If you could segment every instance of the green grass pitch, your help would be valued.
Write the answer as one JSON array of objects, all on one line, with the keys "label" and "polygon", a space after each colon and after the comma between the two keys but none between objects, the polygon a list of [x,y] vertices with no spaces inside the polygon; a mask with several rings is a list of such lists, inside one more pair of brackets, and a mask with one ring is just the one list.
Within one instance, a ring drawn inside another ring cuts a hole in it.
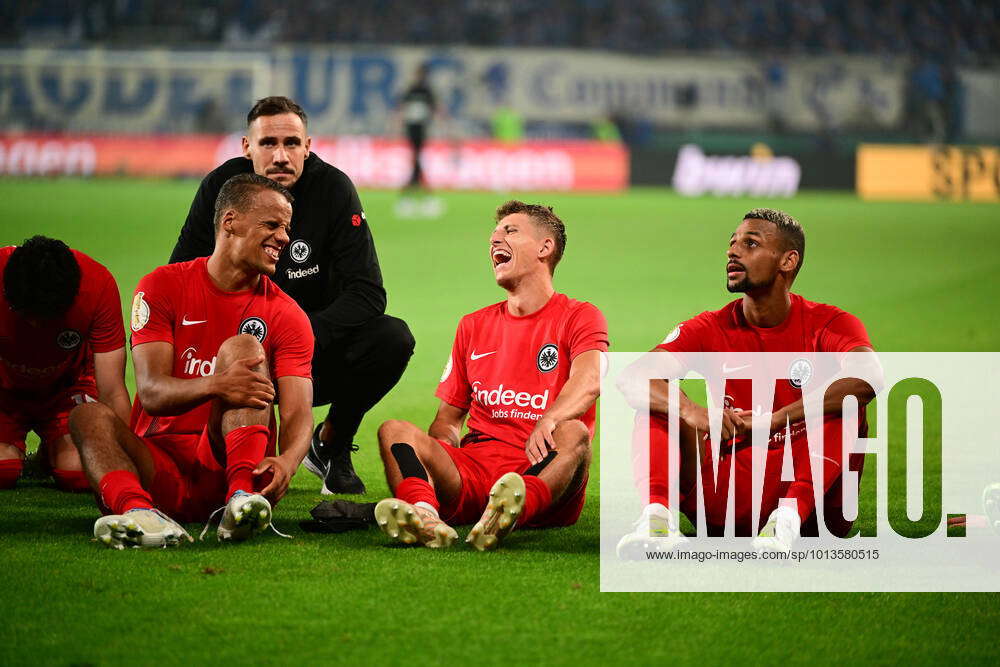
[{"label": "green grass pitch", "polygon": [[[515,532],[498,553],[479,554],[460,547],[445,553],[391,546],[376,530],[332,536],[304,534],[296,524],[319,499],[319,482],[303,469],[275,514],[278,527],[295,535],[290,542],[271,535],[244,545],[195,544],[171,551],[113,552],[88,540],[97,511],[88,496],[62,494],[43,481],[28,480],[0,497],[0,664],[237,663],[573,663],[624,662],[640,664],[805,661],[869,662],[934,661],[956,654],[965,662],[984,662],[996,656],[992,630],[1000,620],[1000,609],[993,595],[600,594],[598,588],[598,463],[595,459],[586,509],[577,526],[561,530]],[[1000,334],[995,326],[995,278],[1000,271],[995,245],[999,209],[992,205],[863,203],[851,195],[807,193],[779,204],[804,222],[809,248],[795,291],[854,312],[865,322],[876,348],[897,351],[1000,351]],[[557,194],[527,198],[552,204],[568,224],[568,252],[556,275],[556,289],[599,305],[609,319],[613,350],[649,350],[681,319],[725,303],[724,250],[744,211],[763,202],[742,199],[685,199],[647,188],[616,196]],[[432,395],[460,315],[503,298],[488,269],[487,242],[493,211],[502,194],[445,194],[449,212],[440,220],[399,220],[393,216],[394,192],[362,192],[380,255],[391,313],[408,320],[417,340],[416,353],[402,381],[363,423],[356,462],[374,500],[386,494],[374,442],[375,428],[390,416],[428,425],[437,404]],[[193,182],[17,180],[0,181],[0,244],[15,243],[37,232],[60,238],[104,263],[116,275],[126,303],[139,277],[166,260],[197,184]]]}]

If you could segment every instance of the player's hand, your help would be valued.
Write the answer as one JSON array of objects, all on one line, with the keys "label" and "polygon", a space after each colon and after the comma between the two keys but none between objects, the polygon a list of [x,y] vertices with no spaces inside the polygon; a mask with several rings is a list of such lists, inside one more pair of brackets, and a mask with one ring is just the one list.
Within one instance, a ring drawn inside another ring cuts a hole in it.
[{"label": "player's hand", "polygon": [[[730,440],[747,431],[749,427],[747,423],[737,415],[737,411],[730,408],[725,408],[722,413],[721,436],[723,441]],[[709,421],[709,416],[707,408],[696,404],[681,411],[680,416],[688,426],[694,429],[700,434],[710,434]]]},{"label": "player's hand", "polygon": [[271,381],[264,375],[252,369],[265,362],[265,356],[261,356],[241,359],[234,362],[221,373],[212,376],[214,380],[214,395],[230,407],[263,409],[268,407],[273,402],[275,395],[274,387]]},{"label": "player's hand", "polygon": [[556,445],[552,434],[556,425],[555,421],[549,418],[543,416],[536,424],[528,439],[527,439],[525,448],[527,457],[532,465],[536,464],[544,460],[550,450],[556,450]]},{"label": "player's hand", "polygon": [[749,432],[752,428],[753,412],[750,410],[741,409],[734,411],[734,415],[742,424],[743,428],[743,432]]},{"label": "player's hand", "polygon": [[254,476],[258,477],[270,471],[273,476],[269,484],[260,492],[273,504],[277,503],[285,494],[295,471],[294,467],[279,456],[265,457],[253,472]]}]

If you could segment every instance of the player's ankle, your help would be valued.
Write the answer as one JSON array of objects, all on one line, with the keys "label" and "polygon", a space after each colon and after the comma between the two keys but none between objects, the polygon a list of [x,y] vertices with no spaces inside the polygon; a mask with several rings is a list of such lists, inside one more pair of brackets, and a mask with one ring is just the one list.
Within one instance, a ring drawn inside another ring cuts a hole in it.
[{"label": "player's ankle", "polygon": [[436,518],[440,518],[439,514],[438,509],[431,504],[427,502],[423,501],[419,501],[414,503],[414,507],[422,509],[432,514]]}]

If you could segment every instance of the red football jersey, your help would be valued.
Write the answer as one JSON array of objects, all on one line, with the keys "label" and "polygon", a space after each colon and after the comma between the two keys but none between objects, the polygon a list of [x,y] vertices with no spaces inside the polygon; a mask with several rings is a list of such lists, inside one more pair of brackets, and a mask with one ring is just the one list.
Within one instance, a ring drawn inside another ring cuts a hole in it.
[{"label": "red football jersey", "polygon": [[[254,335],[263,345],[273,379],[288,376],[311,377],[313,334],[308,318],[298,305],[263,274],[255,289],[236,292],[222,291],[212,281],[207,270],[207,257],[187,262],[162,266],[140,280],[133,299],[131,318],[131,346],[160,341],[172,344],[174,352],[173,377],[190,378],[214,374],[218,348],[227,339],[242,332]],[[132,429],[139,436],[166,434],[200,434],[208,422],[210,406],[208,402],[182,415],[154,417],[144,411],[137,395],[132,410]]]},{"label": "red football jersey", "polygon": [[[522,448],[536,423],[554,401],[568,378],[572,360],[581,353],[592,350],[608,351],[607,325],[602,312],[590,303],[578,301],[556,292],[541,309],[527,316],[517,317],[508,312],[506,300],[465,316],[460,321],[450,357],[436,393],[444,402],[469,411],[468,424],[469,430]],[[596,406],[591,406],[581,419],[593,433]]]},{"label": "red football jersey", "polygon": [[[707,311],[678,325],[657,348],[673,352],[819,352],[843,353],[860,346],[872,347],[864,326],[857,317],[834,306],[809,301],[794,293],[790,297],[790,309],[785,321],[777,326],[768,328],[754,327],[746,321],[740,298],[715,311]],[[747,380],[732,380],[725,383],[725,406],[739,409],[752,409],[751,382]],[[789,382],[778,382],[773,407],[782,407],[802,398],[801,390]]]},{"label": "red football jersey", "polygon": [[[119,292],[115,280],[105,267],[81,252],[72,250],[81,270],[80,288],[75,301],[64,316],[36,327],[11,310],[0,289],[0,394],[7,391],[15,399],[43,398],[63,389],[93,386],[93,354],[112,351],[124,347],[125,341]],[[9,259],[15,246],[0,248],[0,284]]]}]

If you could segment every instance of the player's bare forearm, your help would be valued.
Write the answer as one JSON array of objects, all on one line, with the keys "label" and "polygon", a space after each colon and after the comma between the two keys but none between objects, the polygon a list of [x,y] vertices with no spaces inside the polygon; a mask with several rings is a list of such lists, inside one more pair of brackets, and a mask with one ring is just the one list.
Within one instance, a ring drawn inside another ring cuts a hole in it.
[{"label": "player's bare forearm", "polygon": [[165,342],[152,342],[138,345],[133,348],[133,360],[135,368],[137,395],[147,413],[154,416],[172,416],[184,413],[200,405],[213,396],[213,376],[185,379],[172,377],[173,346]]},{"label": "player's bare forearm", "polygon": [[222,371],[205,377],[179,378],[173,376],[173,345],[165,342],[151,342],[138,345],[132,349],[136,376],[137,393],[147,413],[154,416],[172,416],[187,412],[210,399],[219,399],[226,407],[263,409],[270,406],[275,397],[273,384],[263,372],[264,355],[236,360]]},{"label": "player's bare forearm", "polygon": [[[874,398],[875,393],[867,382],[854,378],[843,378],[830,384],[824,395],[823,404],[823,415],[839,415],[843,408],[843,400],[848,396],[855,396],[860,406],[865,406]],[[804,399],[800,399],[775,411],[772,417],[772,425],[780,428],[789,422],[794,423],[805,419]]]},{"label": "player's bare forearm", "polygon": [[435,418],[428,429],[428,436],[447,442],[456,448],[460,442],[461,431],[467,414],[466,410],[442,401]]},{"label": "player's bare forearm", "polygon": [[128,423],[130,414],[130,398],[124,382],[125,360],[125,349],[123,347],[113,351],[94,354],[94,372],[99,401],[111,408],[123,423]]},{"label": "player's bare forearm", "polygon": [[[665,378],[679,378],[684,376],[686,372],[677,358],[672,353],[655,348],[621,372],[617,385],[628,403],[636,410],[645,410],[648,406],[649,412],[664,415],[669,413],[669,382]],[[692,405],[689,400],[685,406],[687,397],[681,392],[681,411]]]},{"label": "player's bare forearm", "polygon": [[280,457],[288,462],[293,473],[307,454],[311,440],[313,424],[312,419],[312,401],[313,389],[311,380],[307,378],[287,376],[277,379],[279,391],[278,407],[280,419],[278,447]]},{"label": "player's bare forearm", "polygon": [[556,424],[583,416],[590,408],[600,395],[600,352],[596,350],[591,350],[578,355],[572,362],[568,379],[548,410],[544,413],[543,417],[551,420]]}]

